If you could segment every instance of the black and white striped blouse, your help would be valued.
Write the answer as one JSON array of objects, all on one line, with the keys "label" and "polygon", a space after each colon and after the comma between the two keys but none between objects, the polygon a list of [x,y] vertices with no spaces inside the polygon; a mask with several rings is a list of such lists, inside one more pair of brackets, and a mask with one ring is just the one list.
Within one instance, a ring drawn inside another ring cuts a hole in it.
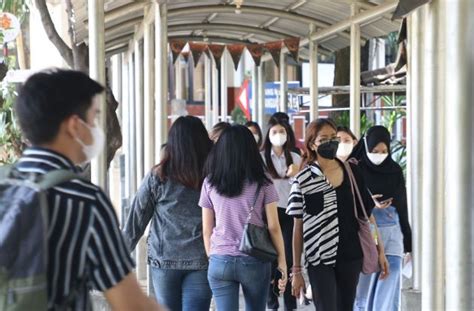
[{"label": "black and white striped blouse", "polygon": [[303,234],[304,246],[307,263],[315,266],[320,264],[329,265],[335,265],[339,241],[339,222],[337,214],[338,210],[336,192],[327,180],[318,164],[312,164],[305,167],[293,180],[286,212],[292,216],[303,219]]}]

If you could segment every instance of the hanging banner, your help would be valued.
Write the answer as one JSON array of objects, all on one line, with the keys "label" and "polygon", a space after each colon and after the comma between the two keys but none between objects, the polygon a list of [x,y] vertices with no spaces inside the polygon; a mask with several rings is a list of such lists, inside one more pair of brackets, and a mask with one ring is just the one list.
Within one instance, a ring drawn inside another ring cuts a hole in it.
[{"label": "hanging banner", "polygon": [[181,54],[186,62],[188,62],[189,57],[190,53],[191,52],[182,52]]},{"label": "hanging banner", "polygon": [[216,66],[218,70],[220,70],[221,60],[223,54],[225,49],[225,45],[223,45],[209,44],[208,47],[216,63]]},{"label": "hanging banner", "polygon": [[193,43],[189,42],[188,44],[192,54],[194,63],[194,67],[196,67],[204,51],[205,52],[207,49],[207,44]]},{"label": "hanging banner", "polygon": [[281,51],[283,44],[283,42],[281,41],[275,41],[277,42],[273,42],[265,43],[265,47],[270,53],[277,67],[279,67],[280,57]]},{"label": "hanging banner", "polygon": [[231,55],[234,65],[235,70],[237,70],[241,57],[242,54],[245,48],[245,45],[241,44],[232,44],[234,45],[229,45],[228,44],[227,49]]},{"label": "hanging banner", "polygon": [[237,93],[235,100],[244,113],[247,119],[247,120],[251,120],[250,108],[249,91],[249,80],[245,79],[241,87]]},{"label": "hanging banner", "polygon": [[299,48],[300,38],[298,37],[294,37],[296,38],[290,38],[284,39],[284,43],[285,45],[288,49],[290,53],[294,60],[298,63],[299,61]]},{"label": "hanging banner", "polygon": [[247,44],[247,49],[251,55],[254,61],[256,66],[260,66],[261,60],[262,55],[263,57],[264,50],[264,46],[261,44],[249,44],[248,46]]},{"label": "hanging banner", "polygon": [[170,48],[172,52],[173,61],[173,65],[175,63],[186,44],[186,42],[182,40],[171,40],[170,43]]}]

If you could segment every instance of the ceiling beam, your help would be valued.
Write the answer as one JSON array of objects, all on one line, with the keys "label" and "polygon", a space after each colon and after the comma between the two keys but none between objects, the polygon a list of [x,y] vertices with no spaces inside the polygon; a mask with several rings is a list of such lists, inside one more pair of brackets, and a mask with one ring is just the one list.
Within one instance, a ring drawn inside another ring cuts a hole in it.
[{"label": "ceiling beam", "polygon": [[242,35],[249,33],[281,39],[296,36],[290,33],[266,29],[250,26],[232,24],[218,23],[206,24],[198,23],[193,24],[188,24],[168,25],[168,32],[203,30],[213,30],[217,31],[224,30],[237,32],[242,33]]}]

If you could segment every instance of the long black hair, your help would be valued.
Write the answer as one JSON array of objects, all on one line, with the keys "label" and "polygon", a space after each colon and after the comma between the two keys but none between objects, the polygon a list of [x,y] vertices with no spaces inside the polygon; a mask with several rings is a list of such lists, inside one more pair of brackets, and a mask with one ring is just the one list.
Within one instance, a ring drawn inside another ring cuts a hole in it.
[{"label": "long black hair", "polygon": [[262,143],[263,139],[262,135],[262,131],[258,123],[253,121],[249,121],[244,125],[248,128],[252,127],[255,128],[259,137],[259,140],[257,141],[257,145],[260,150]]},{"label": "long black hair", "polygon": [[260,154],[253,135],[247,127],[240,125],[234,125],[224,130],[208,157],[205,167],[205,173],[211,186],[215,188],[219,194],[229,197],[234,197],[241,194],[244,186],[244,182],[257,183],[261,185],[271,182],[265,174],[265,166]]},{"label": "long black hair", "polygon": [[294,152],[298,154],[301,154],[300,148],[296,147],[296,138],[293,129],[290,124],[290,119],[289,115],[283,112],[275,112],[271,117],[269,121],[269,126],[271,122],[285,122],[290,125],[287,130],[287,144],[289,149]]},{"label": "long black hair", "polygon": [[271,155],[272,148],[272,144],[270,140],[270,134],[272,127],[277,125],[281,125],[285,130],[287,134],[287,142],[282,146],[286,162],[287,168],[293,163],[293,159],[291,153],[292,149],[290,149],[291,144],[289,136],[291,135],[290,130],[291,126],[285,121],[274,118],[270,118],[268,125],[268,129],[264,143],[264,148],[263,146],[265,160],[268,171],[272,178],[277,179],[284,179],[289,177],[283,176],[279,176],[274,166]]},{"label": "long black hair", "polygon": [[206,159],[213,145],[203,124],[199,118],[191,116],[179,117],[173,124],[170,129],[167,142],[164,148],[163,159],[154,169],[161,180],[169,179],[173,181],[178,182],[186,186],[197,190],[201,187],[204,175],[203,170]]}]

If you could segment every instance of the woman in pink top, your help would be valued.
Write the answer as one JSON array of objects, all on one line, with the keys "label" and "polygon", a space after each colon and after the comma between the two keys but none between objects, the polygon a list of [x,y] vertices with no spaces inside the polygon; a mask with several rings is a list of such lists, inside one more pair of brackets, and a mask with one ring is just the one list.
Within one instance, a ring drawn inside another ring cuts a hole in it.
[{"label": "woman in pink top", "polygon": [[199,204],[202,208],[203,222],[203,234],[206,251],[210,258],[208,274],[208,280],[216,302],[217,310],[233,311],[239,309],[239,287],[242,286],[245,299],[246,310],[265,310],[271,264],[249,256],[239,251],[240,244],[243,232],[251,206],[255,203],[255,209],[250,222],[256,225],[263,226],[265,216],[270,235],[278,254],[278,267],[283,277],[278,282],[280,293],[284,292],[287,279],[287,269],[282,235],[278,219],[277,207],[278,195],[270,179],[266,176],[263,161],[252,133],[245,127],[240,125],[234,125],[223,132],[210,154],[206,164],[206,177],[201,192]]}]

